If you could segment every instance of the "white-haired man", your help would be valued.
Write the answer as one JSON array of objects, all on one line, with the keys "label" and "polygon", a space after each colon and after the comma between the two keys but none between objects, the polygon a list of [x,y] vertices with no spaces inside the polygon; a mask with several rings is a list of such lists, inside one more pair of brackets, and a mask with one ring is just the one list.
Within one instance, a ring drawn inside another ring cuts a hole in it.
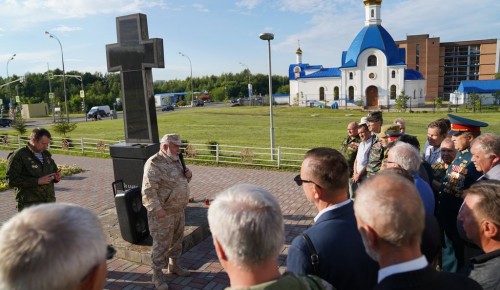
[{"label": "white-haired man", "polygon": [[232,187],[218,194],[208,210],[208,219],[216,252],[221,264],[228,274],[231,285],[230,289],[332,289],[331,285],[316,276],[300,276],[290,273],[286,273],[282,276],[279,271],[277,261],[279,255],[282,250],[284,242],[284,227],[282,214],[278,203],[271,193],[262,188],[248,184],[241,184]]},{"label": "white-haired man", "polygon": [[192,176],[192,172],[181,164],[179,157],[181,143],[180,134],[166,134],[160,141],[160,151],[149,158],[145,164],[142,186],[142,198],[144,206],[147,210],[149,230],[153,239],[153,244],[151,254],[153,274],[151,278],[157,289],[164,290],[169,289],[162,269],[168,269],[168,273],[174,273],[180,276],[187,276],[191,273],[178,264],[178,259],[182,253],[182,242],[184,235],[184,226],[185,222],[184,211],[189,199],[189,188],[188,184]]},{"label": "white-haired man", "polygon": [[389,174],[377,175],[363,183],[358,190],[354,206],[357,223],[367,252],[380,266],[376,290],[395,289],[424,289],[428,290],[439,289],[482,289],[474,280],[451,273],[438,272],[429,264],[421,252],[420,245],[425,223],[425,211],[420,197],[414,185],[403,177]]},{"label": "white-haired man", "polygon": [[111,258],[114,253],[113,248],[107,246],[101,223],[95,214],[89,210],[75,205],[60,203],[49,203],[33,206],[25,209],[5,223],[0,230],[0,289],[25,290],[97,290],[103,289],[107,272],[106,259]]},{"label": "white-haired man", "polygon": [[433,215],[435,207],[435,201],[434,194],[429,184],[418,175],[418,171],[422,161],[419,152],[410,144],[402,142],[397,142],[396,145],[391,148],[388,153],[387,158],[384,162],[386,168],[396,167],[400,167],[408,171],[413,176],[415,185],[423,201],[426,214]]},{"label": "white-haired man", "polygon": [[487,179],[500,180],[500,136],[490,133],[480,135],[471,142],[471,148],[472,160],[478,172],[482,172],[484,174],[478,179],[480,180]]}]

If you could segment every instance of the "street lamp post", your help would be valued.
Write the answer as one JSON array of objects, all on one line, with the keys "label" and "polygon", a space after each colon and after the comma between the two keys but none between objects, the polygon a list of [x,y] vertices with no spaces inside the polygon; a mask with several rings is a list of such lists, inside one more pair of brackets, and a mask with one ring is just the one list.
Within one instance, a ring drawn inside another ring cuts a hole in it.
[{"label": "street lamp post", "polygon": [[67,95],[65,77],[65,72],[64,57],[62,45],[60,41],[56,36],[52,34],[47,31],[45,31],[45,34],[49,36],[51,38],[53,38],[57,40],[60,46],[62,63],[63,77],[63,84],[64,98],[65,108],[68,124],[69,122],[69,116],[67,100]]},{"label": "street lamp post", "polygon": [[[7,62],[6,67],[7,77],[7,81],[9,78],[9,71],[8,69],[10,61],[13,60],[16,55],[17,54],[13,54],[9,59]],[[11,95],[10,86],[11,85],[8,85],[8,89],[10,100],[10,105],[13,113],[15,112],[14,110],[13,99]],[[2,105],[2,116],[3,114],[3,103]],[[16,114],[13,114],[14,116],[13,116],[15,120],[15,115]]]},{"label": "street lamp post", "polygon": [[248,98],[250,99],[252,96],[252,87],[250,82],[251,74],[249,67],[245,64],[241,62],[240,63],[241,65],[245,67],[248,71]]},{"label": "street lamp post", "polygon": [[272,82],[271,61],[271,50],[270,41],[274,39],[274,34],[270,33],[262,33],[259,37],[263,40],[267,40],[268,42],[268,49],[269,71],[269,97],[270,119],[270,131],[271,153],[271,160],[274,160],[274,135],[273,114],[273,107],[272,86]]},{"label": "street lamp post", "polygon": [[193,86],[192,69],[192,64],[190,58],[186,55],[181,52],[179,52],[180,55],[185,57],[189,60],[190,66],[190,77],[191,95],[191,105],[193,108],[194,104],[194,93]]}]

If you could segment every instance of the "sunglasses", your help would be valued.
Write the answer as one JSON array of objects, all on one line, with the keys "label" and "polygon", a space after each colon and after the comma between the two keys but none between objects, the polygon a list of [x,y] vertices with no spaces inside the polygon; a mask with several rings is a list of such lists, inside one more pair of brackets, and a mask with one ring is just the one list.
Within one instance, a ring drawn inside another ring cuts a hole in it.
[{"label": "sunglasses", "polygon": [[302,186],[304,182],[305,183],[312,183],[318,186],[318,187],[322,187],[321,186],[314,182],[310,180],[305,180],[301,179],[300,174],[296,176],[295,176],[294,180],[298,186]]}]

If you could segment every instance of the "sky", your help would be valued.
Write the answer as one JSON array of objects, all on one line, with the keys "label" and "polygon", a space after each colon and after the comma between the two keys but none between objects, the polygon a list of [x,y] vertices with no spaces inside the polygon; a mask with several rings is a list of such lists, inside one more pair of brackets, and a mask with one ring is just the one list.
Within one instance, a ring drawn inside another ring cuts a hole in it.
[{"label": "sky", "polygon": [[[299,44],[303,52],[302,62],[327,67],[340,67],[342,51],[348,50],[350,43],[364,26],[365,10],[362,0],[0,0],[0,61],[5,67],[0,66],[0,77],[11,76],[45,72],[49,69],[62,68],[61,49],[57,41],[44,33],[48,31],[60,40],[63,50],[65,71],[96,72],[107,73],[107,66],[105,45],[116,43],[116,17],[139,13],[147,14],[150,38],[163,38],[165,68],[153,68],[153,80],[185,79],[190,76],[190,58],[193,77],[238,73],[247,68],[253,73],[269,74],[268,42],[260,39],[259,34],[266,32],[273,33],[275,38],[271,42],[272,75],[287,75],[289,65],[296,62],[295,52]],[[432,37],[440,37],[440,42],[500,38],[500,0],[383,0],[382,5],[382,24],[395,40],[405,40],[407,35],[428,34]],[[17,55],[10,61],[13,54]]]}]

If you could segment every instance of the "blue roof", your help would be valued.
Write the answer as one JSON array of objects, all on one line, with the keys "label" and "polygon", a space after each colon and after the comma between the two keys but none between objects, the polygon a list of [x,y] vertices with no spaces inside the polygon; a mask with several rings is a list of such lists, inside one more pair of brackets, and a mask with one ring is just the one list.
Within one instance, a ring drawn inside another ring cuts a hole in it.
[{"label": "blue roof", "polygon": [[500,80],[470,80],[466,81],[461,82],[457,91],[459,92],[466,93],[493,93],[499,91],[500,91]]},{"label": "blue roof", "polygon": [[[334,77],[340,77],[341,73],[339,68],[323,68],[322,66],[318,65],[311,66],[307,64],[291,64],[289,67],[289,80],[293,80],[297,79],[295,77],[294,68],[298,66],[301,68],[300,74],[299,78],[311,78]],[[306,75],[305,72],[307,70],[317,70],[316,72],[309,74]]]},{"label": "blue roof", "polygon": [[385,53],[387,60],[387,65],[405,65],[405,50],[402,48],[398,48],[390,34],[380,25],[370,25],[364,27],[355,38],[348,50],[343,52],[342,57],[342,67],[353,67],[357,66],[358,56],[365,50],[371,48],[378,49]]},{"label": "blue roof", "polygon": [[411,69],[405,69],[404,74],[404,80],[423,80],[425,79],[421,73],[419,71]]}]

